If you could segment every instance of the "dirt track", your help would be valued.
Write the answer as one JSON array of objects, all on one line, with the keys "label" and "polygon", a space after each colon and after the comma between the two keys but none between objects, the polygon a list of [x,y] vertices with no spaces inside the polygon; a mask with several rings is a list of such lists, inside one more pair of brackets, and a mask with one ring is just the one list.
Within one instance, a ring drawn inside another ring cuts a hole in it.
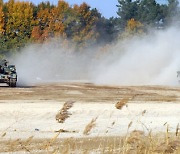
[{"label": "dirt track", "polygon": [[49,100],[64,101],[71,100],[85,102],[106,102],[113,103],[116,101],[118,101],[123,98],[129,98],[133,97],[134,102],[135,101],[158,101],[163,102],[161,101],[170,102],[180,102],[180,87],[150,86],[121,86],[117,87],[109,86],[97,86],[92,84],[80,83],[53,83],[55,84],[50,84],[42,85],[31,87],[20,87],[14,88],[4,87],[0,87],[0,99],[1,101],[6,100]]}]

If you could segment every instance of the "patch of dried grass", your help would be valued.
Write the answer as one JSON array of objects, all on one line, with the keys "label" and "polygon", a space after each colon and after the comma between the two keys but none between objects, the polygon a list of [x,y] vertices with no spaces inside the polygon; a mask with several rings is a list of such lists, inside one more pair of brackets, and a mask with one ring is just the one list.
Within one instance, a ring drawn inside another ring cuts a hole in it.
[{"label": "patch of dried grass", "polygon": [[129,98],[123,98],[122,100],[116,103],[115,107],[120,110],[124,107],[123,106],[127,104],[129,100]]},{"label": "patch of dried grass", "polygon": [[70,117],[71,113],[68,112],[69,109],[72,108],[72,107],[75,102],[73,101],[69,101],[65,103],[64,104],[62,108],[57,114],[56,116],[56,120],[60,123],[64,123],[66,119]]},{"label": "patch of dried grass", "polygon": [[94,120],[93,118],[90,123],[86,125],[86,126],[83,132],[84,135],[89,135],[91,130],[96,126],[96,124],[97,116]]},{"label": "patch of dried grass", "polygon": [[1,135],[2,138],[6,136],[6,132]]},{"label": "patch of dried grass", "polygon": [[60,132],[59,132],[47,143],[49,144],[45,144],[45,148],[43,149],[46,149],[48,152],[49,154],[49,149],[54,143],[57,139],[60,134]]},{"label": "patch of dried grass", "polygon": [[94,137],[86,138],[88,137],[82,138],[69,138],[65,139],[61,138],[61,139],[57,138],[60,133],[59,133],[50,140],[48,139],[35,139],[32,137],[30,137],[26,140],[19,140],[21,139],[13,140],[8,141],[10,142],[0,141],[0,152],[14,152],[19,153],[17,152],[34,153],[38,152],[45,153],[81,153],[85,152],[90,153],[116,153],[133,154],[137,153],[138,154],[144,154],[146,153],[151,154],[166,153],[164,154],[172,153],[176,153],[176,154],[180,153],[180,142],[179,137],[176,136],[175,133],[169,135],[169,141],[167,144],[166,134],[157,134],[154,136],[151,134],[147,134],[144,132],[139,130],[135,130],[122,137]]},{"label": "patch of dried grass", "polygon": [[166,142],[160,143],[160,146],[159,144],[154,152],[159,153],[163,153],[167,154],[176,152],[180,147],[180,141],[178,140],[174,140],[172,141],[167,144]]},{"label": "patch of dried grass", "polygon": [[141,154],[147,153],[146,152],[150,146],[150,141],[148,137],[147,137],[143,131],[137,130],[132,131],[129,135],[129,136],[124,143],[125,148],[126,146],[125,150],[127,154],[132,154],[136,153]]}]

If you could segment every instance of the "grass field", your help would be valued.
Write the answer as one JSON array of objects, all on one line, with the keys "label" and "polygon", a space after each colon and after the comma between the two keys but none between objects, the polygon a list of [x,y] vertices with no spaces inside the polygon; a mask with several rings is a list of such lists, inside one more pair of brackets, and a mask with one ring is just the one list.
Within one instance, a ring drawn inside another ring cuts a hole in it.
[{"label": "grass field", "polygon": [[0,117],[1,121],[0,128],[0,153],[75,153],[117,153],[132,154],[136,153],[140,154],[161,153],[180,153],[180,148],[179,121],[180,114],[179,110],[180,106],[180,89],[176,87],[148,86],[136,86],[132,87],[128,86],[119,87],[105,86],[98,86],[90,84],[76,83],[70,83],[62,84],[62,83],[51,85],[41,85],[34,87],[18,87],[16,88],[0,87]]}]

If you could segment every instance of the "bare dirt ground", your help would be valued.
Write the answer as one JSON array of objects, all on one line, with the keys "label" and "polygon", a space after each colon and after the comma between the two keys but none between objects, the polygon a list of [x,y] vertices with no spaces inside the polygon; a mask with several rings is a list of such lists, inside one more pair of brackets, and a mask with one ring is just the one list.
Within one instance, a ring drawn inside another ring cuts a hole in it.
[{"label": "bare dirt ground", "polygon": [[[87,83],[54,83],[52,84],[47,84],[30,87],[23,87],[11,88],[3,86],[0,87],[0,153],[11,152],[29,152],[33,150],[40,150],[45,146],[46,149],[50,147],[50,141],[54,143],[53,146],[57,146],[60,143],[64,142],[64,139],[73,137],[75,139],[94,137],[99,137],[103,136],[110,139],[113,136],[122,136],[131,130],[137,130],[159,132],[165,132],[167,123],[171,132],[176,131],[177,124],[180,123],[179,117],[180,117],[180,87],[154,86],[100,86]],[[56,115],[66,101],[71,101],[75,102],[69,110],[70,114],[63,124],[56,121]],[[85,128],[90,123],[92,119],[96,119],[94,127],[90,130],[88,135],[83,134]],[[120,110],[116,109],[115,104],[119,101],[128,98],[127,104]],[[62,130],[59,133],[58,130]]]},{"label": "bare dirt ground", "polygon": [[63,101],[70,100],[86,102],[109,102],[114,103],[114,101],[120,101],[118,100],[126,97],[130,97],[134,96],[134,100],[141,101],[160,101],[179,102],[180,100],[180,89],[179,87],[145,86],[125,86],[121,87],[115,86],[117,87],[111,86],[99,86],[88,83],[53,83],[55,84],[50,84],[42,85],[31,87],[19,87],[15,88],[3,87],[5,86],[0,87],[0,100],[50,100]]}]

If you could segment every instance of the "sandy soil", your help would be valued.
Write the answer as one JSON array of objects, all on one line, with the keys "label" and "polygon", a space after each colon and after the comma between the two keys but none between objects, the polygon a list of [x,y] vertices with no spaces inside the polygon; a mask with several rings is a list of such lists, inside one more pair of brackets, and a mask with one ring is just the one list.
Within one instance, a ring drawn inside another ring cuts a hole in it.
[{"label": "sandy soil", "polygon": [[[52,138],[56,135],[58,130],[62,129],[68,131],[59,135],[58,138],[76,137],[77,138],[86,137],[83,132],[88,123],[94,118],[97,118],[95,127],[90,132],[88,137],[101,136],[120,136],[125,134],[129,131],[136,129],[147,132],[151,130],[154,132],[166,131],[166,124],[168,124],[170,131],[175,131],[177,124],[180,123],[180,87],[144,86],[125,86],[121,87],[105,86],[99,86],[88,83],[55,83],[53,84],[40,85],[32,87],[23,87],[11,88],[2,86],[0,89],[0,141],[3,142],[16,139],[26,139],[33,136],[33,138],[42,139]],[[66,101],[75,101],[73,106],[69,111],[71,114],[69,118],[63,123],[58,123],[55,118],[58,112]],[[115,104],[124,98],[130,98],[129,102],[121,110],[115,109]],[[128,125],[132,123],[130,127],[128,131]]]},{"label": "sandy soil", "polygon": [[128,97],[134,97],[133,101],[140,101],[144,102],[148,101],[171,102],[179,102],[180,100],[180,89],[179,87],[145,86],[120,86],[122,87],[114,86],[99,86],[88,83],[53,83],[55,84],[37,85],[39,86],[29,87],[23,87],[11,88],[3,86],[0,87],[0,99],[2,103],[4,99],[5,100],[44,100],[42,101],[49,100],[58,101],[62,102],[70,100],[85,102],[102,102],[113,103],[120,100],[120,99]]}]

